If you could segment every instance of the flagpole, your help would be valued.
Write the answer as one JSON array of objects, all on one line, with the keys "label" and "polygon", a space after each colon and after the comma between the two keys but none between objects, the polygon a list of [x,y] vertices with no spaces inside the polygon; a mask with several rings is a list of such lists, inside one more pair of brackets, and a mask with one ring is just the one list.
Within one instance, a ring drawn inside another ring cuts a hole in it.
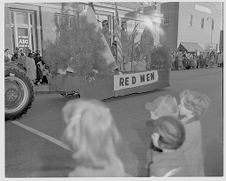
[{"label": "flagpole", "polygon": [[133,54],[134,42],[134,38],[132,36],[132,46],[131,59],[131,71],[132,73],[133,65]]},{"label": "flagpole", "polygon": [[138,24],[135,24],[134,28],[131,35],[132,41],[132,46],[131,59],[131,73],[132,71],[133,65],[134,51],[134,42],[135,36],[133,35],[135,35]]},{"label": "flagpole", "polygon": [[119,66],[120,64],[120,69],[122,69],[123,60],[122,49],[121,35],[120,26],[118,11],[116,1],[115,4],[115,15],[116,13],[115,20],[115,24],[114,22],[115,28],[115,33],[116,49],[116,61],[118,64]]},{"label": "flagpole", "polygon": [[93,2],[88,3],[88,5],[93,9],[94,13],[96,13],[94,7]]}]

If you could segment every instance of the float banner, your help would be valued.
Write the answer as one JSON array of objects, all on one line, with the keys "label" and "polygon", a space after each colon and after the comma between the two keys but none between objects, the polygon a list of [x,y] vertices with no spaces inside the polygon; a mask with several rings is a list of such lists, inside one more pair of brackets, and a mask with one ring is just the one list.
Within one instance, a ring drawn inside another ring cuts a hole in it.
[{"label": "float banner", "polygon": [[136,87],[144,85],[151,84],[158,81],[158,71],[156,70],[152,70],[154,71],[149,71],[136,73],[126,74],[118,75],[114,75],[114,90],[120,90],[129,88]]}]

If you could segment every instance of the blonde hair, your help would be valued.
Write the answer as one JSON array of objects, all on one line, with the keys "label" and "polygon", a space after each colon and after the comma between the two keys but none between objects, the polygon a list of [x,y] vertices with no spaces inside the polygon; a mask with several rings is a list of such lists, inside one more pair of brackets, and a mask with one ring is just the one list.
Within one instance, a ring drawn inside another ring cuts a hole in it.
[{"label": "blonde hair", "polygon": [[76,100],[67,103],[64,107],[62,111],[64,120],[67,124],[66,128],[64,132],[64,138],[73,152],[73,157],[77,162],[82,164],[86,166],[99,167],[104,167],[110,160],[111,156],[116,154],[115,148],[115,144],[120,141],[121,137],[116,127],[111,113],[109,109],[104,104],[99,101],[95,100]]},{"label": "blonde hair", "polygon": [[150,103],[151,102],[146,103],[145,107],[151,114],[151,118],[154,119],[158,119],[159,117],[166,116],[172,116],[177,118],[179,113],[176,98],[170,95],[164,95],[166,96],[161,96],[157,98],[153,101]]},{"label": "blonde hair", "polygon": [[192,91],[187,89],[180,93],[180,99],[183,100],[184,105],[188,110],[192,111],[192,113],[196,119],[200,119],[200,117],[204,115],[208,108],[210,103],[210,99],[207,95],[194,91]]}]

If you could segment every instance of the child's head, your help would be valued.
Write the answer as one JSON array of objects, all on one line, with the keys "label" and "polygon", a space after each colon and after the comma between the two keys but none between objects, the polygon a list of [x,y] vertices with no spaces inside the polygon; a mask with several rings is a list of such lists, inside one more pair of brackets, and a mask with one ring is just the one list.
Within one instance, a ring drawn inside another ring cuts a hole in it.
[{"label": "child's head", "polygon": [[96,100],[78,100],[76,101],[71,101],[66,104],[63,109],[63,118],[67,125],[64,133],[64,137],[66,141],[71,148],[73,152],[73,157],[79,162],[85,165],[97,167],[101,167],[106,164],[109,160],[110,156],[115,154],[115,144],[120,141],[121,137],[116,127],[111,113],[109,108],[108,108],[102,103]]},{"label": "child's head", "polygon": [[208,108],[209,107],[210,99],[207,95],[197,92],[185,89],[180,95],[180,102],[181,102],[179,106],[180,114],[183,115],[187,116],[192,115],[196,119],[200,119],[201,116],[204,115],[204,114]]},{"label": "child's head", "polygon": [[149,112],[150,110],[150,115],[151,119],[155,120],[162,116],[171,116],[178,117],[179,112],[178,109],[176,98],[170,95],[165,95],[167,96],[161,96],[157,98],[152,102],[150,103],[151,102],[146,103],[145,107]]},{"label": "child's head", "polygon": [[164,151],[165,149],[170,150],[176,150],[180,148],[183,143],[185,139],[185,129],[183,125],[177,118],[170,116],[163,116],[154,121],[154,131],[152,135],[152,141],[154,146],[163,150]]}]

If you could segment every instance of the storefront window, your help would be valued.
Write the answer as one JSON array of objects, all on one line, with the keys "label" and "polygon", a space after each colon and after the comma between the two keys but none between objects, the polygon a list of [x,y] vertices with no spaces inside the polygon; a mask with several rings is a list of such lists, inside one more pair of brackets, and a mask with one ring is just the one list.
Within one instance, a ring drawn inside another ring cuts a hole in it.
[{"label": "storefront window", "polygon": [[214,27],[214,20],[212,18],[212,27],[211,27],[213,31]]},{"label": "storefront window", "polygon": [[193,15],[190,15],[190,26],[192,26],[193,22]]},{"label": "storefront window", "polygon": [[28,24],[28,18],[27,13],[17,13],[16,16],[16,22],[19,24]]},{"label": "storefront window", "polygon": [[163,24],[165,25],[169,25],[169,14],[165,15],[164,14]]},{"label": "storefront window", "polygon": [[57,14],[55,15],[56,17],[56,22],[58,26],[62,24],[65,25],[69,26],[67,27],[72,27],[73,25],[75,16],[73,15],[65,15]]},{"label": "storefront window", "polygon": [[30,11],[22,10],[16,10],[12,9],[11,12],[11,24],[12,34],[13,48],[18,47],[23,49],[25,53],[28,50],[26,49],[30,49],[34,50],[35,49],[34,45],[35,37],[35,29],[33,24],[34,20],[34,12]]},{"label": "storefront window", "polygon": [[14,24],[14,12],[11,12],[11,23]]},{"label": "storefront window", "polygon": [[28,29],[26,28],[18,28],[18,36],[28,36]]},{"label": "storefront window", "polygon": [[[15,28],[11,27],[12,37],[12,42],[15,42],[15,36],[14,29]],[[13,50],[15,50],[15,43],[13,43]]]},{"label": "storefront window", "polygon": [[33,25],[33,24],[32,18],[33,20],[32,15],[30,12],[30,24]]},{"label": "storefront window", "polygon": [[204,26],[204,18],[202,18],[201,21],[201,27],[203,30]]}]

